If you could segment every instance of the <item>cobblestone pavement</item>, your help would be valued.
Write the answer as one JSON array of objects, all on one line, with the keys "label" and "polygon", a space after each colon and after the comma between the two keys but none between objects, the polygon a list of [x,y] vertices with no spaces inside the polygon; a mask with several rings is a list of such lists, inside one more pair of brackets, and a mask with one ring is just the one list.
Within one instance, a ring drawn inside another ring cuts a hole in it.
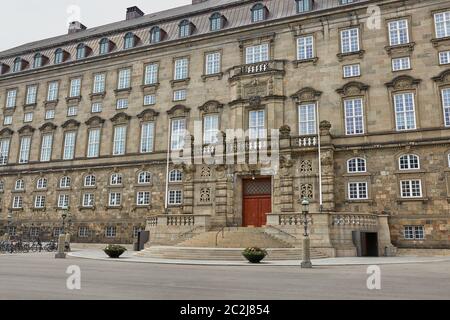
[{"label": "cobblestone pavement", "polygon": [[[47,253],[37,254],[0,255],[0,299],[226,299],[407,299],[450,299],[450,261],[402,264],[381,265],[381,290],[367,290],[367,265],[351,266],[319,266],[312,269],[302,269],[298,267],[230,266],[198,266],[133,263],[114,263],[103,261],[74,258],[55,260],[52,254]],[[66,272],[67,266],[76,265],[81,268],[81,290],[67,290],[66,281],[69,276]]]}]

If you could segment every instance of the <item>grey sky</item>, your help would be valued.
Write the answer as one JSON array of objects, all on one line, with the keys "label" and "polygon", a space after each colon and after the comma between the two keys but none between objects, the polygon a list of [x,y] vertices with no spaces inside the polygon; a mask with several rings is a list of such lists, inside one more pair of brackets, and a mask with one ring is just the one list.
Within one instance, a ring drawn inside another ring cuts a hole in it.
[{"label": "grey sky", "polygon": [[[0,45],[0,51],[12,48],[19,45],[67,33],[67,21],[72,20],[79,20],[71,18],[77,16],[79,10],[81,22],[89,28],[125,19],[126,8],[136,5],[147,14],[183,5],[190,4],[192,0],[77,0],[10,0],[6,1],[2,1],[2,17],[0,21],[1,38]],[[76,9],[69,12],[71,8]]]}]

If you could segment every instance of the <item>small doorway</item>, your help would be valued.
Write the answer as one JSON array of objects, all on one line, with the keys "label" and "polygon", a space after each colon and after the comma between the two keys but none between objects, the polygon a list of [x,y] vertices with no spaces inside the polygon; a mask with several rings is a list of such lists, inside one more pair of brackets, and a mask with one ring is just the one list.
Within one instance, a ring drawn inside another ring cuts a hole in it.
[{"label": "small doorway", "polygon": [[363,257],[378,257],[378,237],[377,233],[361,233],[361,253]]},{"label": "small doorway", "polygon": [[267,224],[267,213],[270,213],[272,209],[272,185],[271,178],[260,178],[256,179],[247,179],[243,180],[243,227],[261,227]]}]

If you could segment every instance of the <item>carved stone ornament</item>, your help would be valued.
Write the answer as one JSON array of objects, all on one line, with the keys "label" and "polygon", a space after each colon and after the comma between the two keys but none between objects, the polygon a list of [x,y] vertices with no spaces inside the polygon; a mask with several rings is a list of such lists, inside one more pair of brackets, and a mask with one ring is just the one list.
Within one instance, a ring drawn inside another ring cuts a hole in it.
[{"label": "carved stone ornament", "polygon": [[50,132],[56,130],[57,126],[54,124],[50,122],[48,122],[44,124],[38,129],[42,132]]},{"label": "carved stone ornament", "polygon": [[280,138],[287,138],[289,137],[291,132],[291,128],[287,125],[282,125],[284,126],[281,126],[279,130],[280,134]]},{"label": "carved stone ornament", "polygon": [[336,90],[336,92],[340,94],[342,96],[355,96],[362,95],[369,89],[369,85],[364,84],[364,83],[354,81],[346,84],[342,87]]},{"label": "carved stone ornament", "polygon": [[115,115],[110,119],[113,123],[121,123],[128,122],[131,118],[132,117],[127,114],[122,112]]},{"label": "carved stone ornament", "polygon": [[300,102],[317,101],[323,93],[320,91],[318,91],[310,87],[306,87],[306,88],[301,89],[291,96],[292,99],[298,102]]},{"label": "carved stone ornament", "polygon": [[88,126],[99,126],[104,124],[105,120],[100,117],[96,116],[94,116],[90,118],[84,123]]},{"label": "carved stone ornament", "polygon": [[160,114],[154,110],[149,108],[150,109],[147,109],[138,114],[137,117],[143,121],[155,121],[157,116]]},{"label": "carved stone ornament", "polygon": [[421,79],[417,79],[407,75],[400,75],[392,80],[392,81],[385,84],[388,88],[392,88],[395,90],[400,90],[413,89],[417,87],[417,86],[421,81]]},{"label": "carved stone ornament", "polygon": [[441,83],[450,83],[450,69],[447,69],[442,72],[437,76],[432,78],[433,81]]},{"label": "carved stone ornament", "polygon": [[198,108],[201,112],[205,114],[208,113],[214,113],[218,112],[223,108],[223,104],[215,100],[211,100],[198,107]]}]

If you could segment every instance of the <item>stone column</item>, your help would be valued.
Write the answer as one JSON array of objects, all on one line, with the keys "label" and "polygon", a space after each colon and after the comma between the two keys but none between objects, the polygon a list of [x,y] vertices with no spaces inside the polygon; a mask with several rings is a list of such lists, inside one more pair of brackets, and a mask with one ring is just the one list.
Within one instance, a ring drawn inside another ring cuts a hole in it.
[{"label": "stone column", "polygon": [[322,175],[322,184],[323,206],[323,210],[326,211],[331,212],[335,210],[335,200],[334,184],[335,180],[334,165],[334,149],[332,144],[331,137],[330,133],[331,125],[328,121],[322,121],[320,124],[321,153]]},{"label": "stone column", "polygon": [[294,196],[293,183],[292,172],[293,162],[291,158],[291,136],[290,134],[291,130],[289,126],[285,125],[279,129],[280,133],[280,165],[277,178],[277,182],[275,185],[277,188],[277,194],[272,196],[275,198],[275,195],[279,200],[278,207],[277,209],[282,212],[294,212]]},{"label": "stone column", "polygon": [[378,247],[379,255],[382,256],[395,256],[396,254],[396,247],[393,246],[391,241],[390,232],[388,221],[389,216],[384,214],[380,215],[378,215]]}]

